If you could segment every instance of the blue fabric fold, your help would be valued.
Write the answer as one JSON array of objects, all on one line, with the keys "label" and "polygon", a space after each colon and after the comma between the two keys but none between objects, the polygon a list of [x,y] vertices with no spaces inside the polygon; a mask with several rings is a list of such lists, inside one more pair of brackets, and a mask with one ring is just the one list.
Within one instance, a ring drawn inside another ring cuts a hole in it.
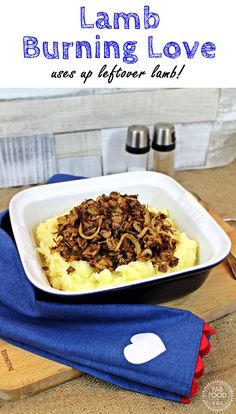
[{"label": "blue fabric fold", "polygon": [[[189,396],[190,392],[201,339],[204,321],[190,312],[161,306],[146,305],[106,304],[90,304],[58,303],[44,299],[38,299],[35,288],[29,281],[23,269],[17,249],[11,234],[11,229],[9,216],[7,211],[0,215],[1,224],[0,237],[0,337],[8,342],[39,355],[67,365],[129,390],[179,402],[182,396]],[[55,182],[76,178],[70,176],[60,175],[52,178],[49,182]],[[131,339],[138,334],[142,334],[142,340],[132,344]],[[165,345],[165,350],[156,355],[161,341]],[[131,359],[137,354],[138,362]],[[126,352],[128,345],[131,352]]]}]

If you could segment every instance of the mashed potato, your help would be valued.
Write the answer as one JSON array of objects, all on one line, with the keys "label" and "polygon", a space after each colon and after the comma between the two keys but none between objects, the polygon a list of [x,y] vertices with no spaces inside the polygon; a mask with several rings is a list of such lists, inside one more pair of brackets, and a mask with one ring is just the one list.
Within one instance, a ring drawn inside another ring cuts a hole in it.
[{"label": "mashed potato", "polygon": [[[42,255],[43,261],[43,266],[51,286],[57,289],[67,291],[85,291],[117,285],[155,276],[163,274],[155,268],[150,261],[143,262],[143,261],[130,262],[129,264],[118,266],[114,272],[106,269],[98,273],[93,270],[87,261],[73,261],[69,263],[61,256],[59,252],[54,252],[50,249],[56,244],[54,240],[57,229],[57,216],[39,224],[36,230],[36,235],[38,243],[38,252]],[[187,235],[176,229],[175,238],[178,242],[174,254],[179,260],[178,265],[174,267],[168,267],[168,272],[176,271],[188,268],[192,266],[196,263],[198,246],[196,241],[189,239]],[[171,225],[175,227],[167,211],[163,209],[163,213],[167,215],[167,219]],[[74,271],[68,274],[68,267],[73,266]],[[149,211],[157,212],[155,208],[150,208]]]}]

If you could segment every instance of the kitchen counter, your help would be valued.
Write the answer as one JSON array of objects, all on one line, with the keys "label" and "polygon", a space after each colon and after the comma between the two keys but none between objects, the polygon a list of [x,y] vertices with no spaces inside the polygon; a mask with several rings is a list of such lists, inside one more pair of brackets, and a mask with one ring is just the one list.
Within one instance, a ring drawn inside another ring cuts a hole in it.
[{"label": "kitchen counter", "polygon": [[[200,380],[200,392],[191,405],[181,405],[135,393],[129,392],[86,375],[53,388],[49,390],[28,398],[13,402],[0,401],[1,414],[20,414],[24,413],[31,414],[72,413],[105,414],[129,414],[133,413],[137,414],[146,412],[150,414],[176,413],[191,414],[206,414],[211,412],[204,404],[201,393],[205,385],[210,381],[219,380],[227,382],[234,391],[235,396],[232,404],[229,409],[224,410],[223,413],[230,414],[236,413],[236,312],[212,323],[212,327],[216,329],[217,333],[212,339],[212,349],[210,353],[205,359],[205,375]],[[236,217],[236,161],[227,166],[213,169],[185,171],[177,172],[176,179],[187,189],[194,192],[207,202],[210,208],[222,217]],[[11,189],[0,189],[0,210],[6,208],[11,197],[21,189],[16,187]]]}]

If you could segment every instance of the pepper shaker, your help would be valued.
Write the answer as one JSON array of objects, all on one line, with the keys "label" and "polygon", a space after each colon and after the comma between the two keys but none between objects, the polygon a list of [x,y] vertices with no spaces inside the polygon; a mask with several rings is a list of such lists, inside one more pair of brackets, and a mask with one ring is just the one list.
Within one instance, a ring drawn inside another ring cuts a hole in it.
[{"label": "pepper shaker", "polygon": [[128,167],[128,171],[142,171],[147,170],[148,166],[148,153],[150,149],[150,144],[149,131],[147,127],[143,125],[133,125],[128,128],[126,145],[127,159]]},{"label": "pepper shaker", "polygon": [[159,172],[166,174],[173,177],[174,175],[174,158],[175,142],[176,142],[174,125],[167,123],[158,123],[154,125],[154,131],[152,143],[153,155],[153,170]]}]

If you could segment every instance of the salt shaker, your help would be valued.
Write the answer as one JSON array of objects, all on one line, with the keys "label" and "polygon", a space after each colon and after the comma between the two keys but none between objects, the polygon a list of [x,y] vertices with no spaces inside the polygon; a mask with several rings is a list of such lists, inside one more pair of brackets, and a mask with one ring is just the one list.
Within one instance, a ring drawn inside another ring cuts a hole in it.
[{"label": "salt shaker", "polygon": [[142,171],[147,170],[148,164],[148,153],[150,149],[150,144],[149,131],[147,127],[143,125],[131,125],[128,129],[126,145],[127,159],[128,167],[128,171]]},{"label": "salt shaker", "polygon": [[154,125],[154,131],[152,143],[153,155],[153,170],[159,172],[166,174],[173,177],[174,175],[174,159],[175,141],[176,143],[174,125],[167,123],[158,123]]}]

